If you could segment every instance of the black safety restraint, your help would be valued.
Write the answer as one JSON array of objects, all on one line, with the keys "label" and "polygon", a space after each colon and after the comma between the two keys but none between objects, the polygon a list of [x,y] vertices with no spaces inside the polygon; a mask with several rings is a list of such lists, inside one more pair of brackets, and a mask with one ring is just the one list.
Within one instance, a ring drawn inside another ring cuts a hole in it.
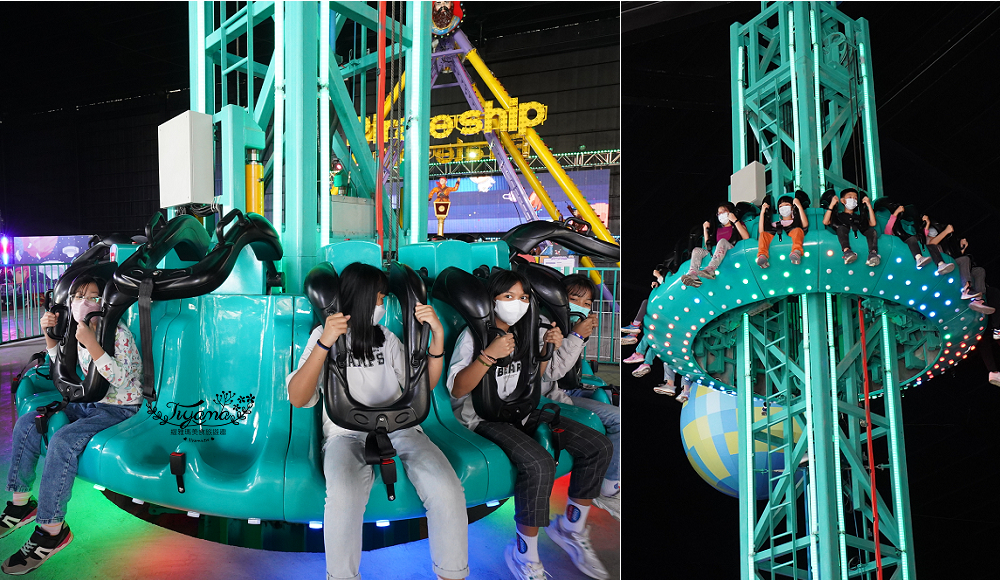
[{"label": "black safety restraint", "polygon": [[142,388],[143,396],[146,400],[155,401],[156,397],[154,385],[154,370],[152,346],[151,311],[151,299],[154,283],[153,278],[144,278],[139,285],[138,299],[142,364]]}]

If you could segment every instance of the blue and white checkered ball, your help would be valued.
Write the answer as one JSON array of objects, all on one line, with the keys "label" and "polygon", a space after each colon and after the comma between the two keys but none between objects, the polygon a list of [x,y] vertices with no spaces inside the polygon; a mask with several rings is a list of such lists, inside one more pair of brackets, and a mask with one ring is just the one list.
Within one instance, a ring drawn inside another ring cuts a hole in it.
[{"label": "blue and white checkered ball", "polygon": [[[685,402],[681,412],[680,429],[685,452],[691,464],[700,477],[718,490],[732,497],[739,497],[739,449],[738,445],[737,398],[703,385],[693,385],[689,400]],[[763,470],[767,467],[767,443],[758,441],[755,445],[755,487],[757,499],[767,499],[768,476]],[[771,457],[773,470],[784,469],[784,453],[773,453]],[[754,420],[762,419],[762,400],[754,398]],[[780,439],[783,430],[780,424],[772,427],[772,433]],[[801,431],[796,424],[794,431],[796,442]],[[771,414],[779,408],[771,406]]]}]

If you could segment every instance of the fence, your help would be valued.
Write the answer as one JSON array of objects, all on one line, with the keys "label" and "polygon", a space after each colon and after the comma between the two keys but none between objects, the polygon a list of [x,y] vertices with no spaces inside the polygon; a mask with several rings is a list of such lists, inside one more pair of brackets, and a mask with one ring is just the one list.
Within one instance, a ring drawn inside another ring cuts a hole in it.
[{"label": "fence", "polygon": [[46,292],[52,289],[69,264],[52,263],[0,267],[0,344],[41,336],[39,321],[44,311],[44,297]]},{"label": "fence", "polygon": [[595,360],[599,363],[606,364],[620,364],[621,318],[620,307],[621,303],[620,290],[620,268],[588,268],[582,267],[574,268],[567,267],[555,269],[562,269],[564,274],[575,273],[588,274],[592,271],[597,272],[601,277],[604,288],[598,287],[600,295],[593,302],[592,311],[598,314],[598,328],[591,336],[584,350],[584,357],[588,360]]}]

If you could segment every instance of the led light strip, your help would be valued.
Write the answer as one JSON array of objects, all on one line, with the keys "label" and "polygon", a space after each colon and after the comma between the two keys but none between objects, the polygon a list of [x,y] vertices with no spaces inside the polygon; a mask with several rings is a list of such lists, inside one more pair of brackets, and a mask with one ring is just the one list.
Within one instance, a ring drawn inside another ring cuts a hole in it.
[{"label": "led light strip", "polygon": [[[805,411],[807,426],[807,441],[809,457],[808,468],[809,477],[808,494],[809,508],[808,512],[810,545],[809,549],[811,560],[814,564],[811,567],[813,580],[819,580],[820,566],[814,563],[819,563],[817,540],[819,532],[819,523],[817,518],[818,502],[815,489],[816,477],[816,457],[813,433],[816,426],[813,421],[813,409],[810,355],[811,355],[810,342],[807,338],[803,343],[804,362],[803,366],[805,395]],[[804,337],[810,337],[808,302],[807,295],[803,294],[799,296],[802,320],[802,333]]]},{"label": "led light strip", "polygon": [[902,521],[905,516],[900,482],[901,476],[899,472],[900,456],[897,437],[901,426],[897,424],[896,396],[888,391],[893,383],[893,375],[892,370],[894,354],[890,355],[890,345],[889,322],[887,313],[883,312],[881,316],[882,324],[884,359],[884,389],[886,394],[885,398],[888,409],[890,428],[890,435],[889,439],[892,464],[891,478],[892,480],[896,519],[898,534],[902,578],[906,579],[910,578],[909,569],[909,559],[907,543],[907,530]]},{"label": "led light strip", "polygon": [[837,386],[838,384],[836,351],[834,342],[835,330],[833,318],[832,294],[826,292],[826,311],[827,337],[829,348],[829,359],[831,386],[831,400],[833,416],[832,424],[834,448],[834,467],[836,475],[836,487],[839,500],[837,504],[838,526],[838,534],[840,553],[840,567],[842,580],[848,580],[848,571],[846,549],[846,538],[843,499],[842,473],[839,430],[839,399]]},{"label": "led light strip", "polygon": [[744,81],[745,53],[744,52],[745,48],[740,46],[738,50],[738,65],[737,82],[739,129],[739,167],[742,168],[747,165],[746,140],[745,125],[746,127],[745,108]]},{"label": "led light strip", "polygon": [[742,404],[744,411],[744,445],[741,455],[744,462],[744,468],[748,474],[743,492],[746,499],[743,503],[747,506],[749,513],[744,513],[744,519],[747,527],[744,531],[748,540],[749,551],[745,556],[748,560],[750,573],[755,575],[755,569],[754,554],[756,545],[754,530],[755,513],[754,466],[753,411],[751,376],[751,348],[749,326],[749,314],[745,312],[742,317],[743,333],[743,377]]},{"label": "led light strip", "polygon": [[873,145],[873,137],[871,115],[871,104],[869,96],[868,81],[865,48],[864,43],[859,43],[861,73],[864,103],[865,139],[866,149],[868,156],[869,176],[869,193],[872,200],[877,199],[878,195],[877,186],[875,179],[875,163]]},{"label": "led light strip", "polygon": [[[801,188],[801,176],[802,172],[801,168],[799,144],[799,129],[798,100],[795,58],[794,25],[793,11],[788,11],[789,44],[790,52],[789,61],[791,76],[792,106],[793,119],[794,163],[795,167],[794,174],[794,188],[797,190]],[[776,136],[779,145],[778,158],[780,158],[780,137],[778,137],[776,131]],[[778,184],[773,184],[776,188],[781,186]],[[778,95],[776,93],[776,102],[780,103],[777,99]]]},{"label": "led light strip", "polygon": [[817,31],[818,23],[816,19],[815,11],[810,9],[810,30],[813,54],[814,74],[814,91],[817,138],[817,150],[820,194],[824,190],[825,186],[824,149],[823,141],[820,81],[819,50],[817,39]]}]

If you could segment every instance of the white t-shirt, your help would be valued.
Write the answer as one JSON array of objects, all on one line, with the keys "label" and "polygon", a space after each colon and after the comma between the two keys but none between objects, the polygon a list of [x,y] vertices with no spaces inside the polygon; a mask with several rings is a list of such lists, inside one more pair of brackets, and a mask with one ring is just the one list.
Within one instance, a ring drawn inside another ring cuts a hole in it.
[{"label": "white t-shirt", "polygon": [[[402,345],[399,339],[384,326],[378,325],[385,337],[384,346],[373,348],[374,360],[356,360],[348,350],[347,363],[347,381],[351,396],[360,403],[374,407],[388,405],[396,401],[402,393],[402,386],[406,382],[405,363]],[[323,404],[323,432],[325,438],[347,434],[364,435],[364,432],[349,430],[334,424],[327,414],[325,404]],[[286,379],[286,390],[291,379],[309,357],[322,333],[322,326],[318,326],[311,334],[295,370]],[[324,369],[318,377],[315,391],[304,407],[312,407],[321,401],[322,395]],[[350,330],[347,339],[348,349],[350,345]]]},{"label": "white t-shirt", "polygon": [[[457,374],[471,364],[481,364],[474,360],[479,354],[475,349],[475,343],[470,331],[467,327],[458,337],[448,371],[446,386],[451,395]],[[496,377],[500,399],[507,400],[514,391],[517,386],[521,370],[521,361],[515,361],[506,367],[494,367],[492,371]],[[451,397],[453,412],[458,421],[473,431],[482,420],[475,412],[470,393],[460,397]]]}]

